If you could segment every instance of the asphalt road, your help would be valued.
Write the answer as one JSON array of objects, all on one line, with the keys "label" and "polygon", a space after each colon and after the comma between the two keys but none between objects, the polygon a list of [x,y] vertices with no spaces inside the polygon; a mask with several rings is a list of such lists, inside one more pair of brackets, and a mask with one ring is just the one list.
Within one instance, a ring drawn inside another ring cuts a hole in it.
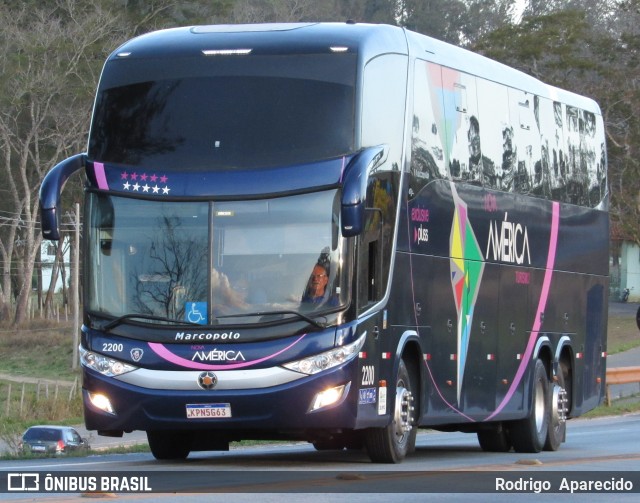
[{"label": "asphalt road", "polygon": [[639,303],[629,302],[624,303],[622,302],[609,302],[609,315],[627,315],[631,317],[635,317],[637,312],[640,305]]},{"label": "asphalt road", "polygon": [[[470,501],[486,503],[519,501],[557,501],[559,496],[565,501],[638,501],[640,482],[638,446],[640,442],[640,413],[616,417],[570,421],[566,441],[557,452],[523,453],[488,453],[481,450],[474,434],[427,432],[419,434],[416,451],[400,465],[371,464],[365,453],[358,451],[316,451],[307,444],[294,444],[261,446],[222,452],[195,453],[183,462],[157,462],[147,453],[120,455],[90,456],[86,458],[42,459],[0,462],[0,479],[3,473],[33,474],[37,472],[56,477],[92,475],[102,477],[149,476],[150,488],[161,493],[115,494],[32,494],[15,492],[0,495],[0,500],[13,502],[30,501],[75,502],[84,497],[112,498],[116,501],[171,503],[188,501],[249,502],[284,502],[327,503],[336,501],[336,494],[347,495],[351,503],[443,501]],[[635,491],[601,492],[590,490],[588,494],[571,494],[558,490],[558,480],[632,480]],[[503,495],[496,485],[497,478],[528,481],[532,480],[553,481],[551,494],[535,494],[532,489]]]}]

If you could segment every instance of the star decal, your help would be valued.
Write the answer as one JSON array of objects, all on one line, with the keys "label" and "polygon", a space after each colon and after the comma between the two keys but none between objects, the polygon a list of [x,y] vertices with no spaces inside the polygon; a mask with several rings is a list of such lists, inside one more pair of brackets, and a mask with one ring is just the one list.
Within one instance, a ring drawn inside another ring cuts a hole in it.
[{"label": "star decal", "polygon": [[146,172],[141,173],[122,171],[119,178],[123,181],[122,190],[127,191],[140,192],[150,194],[169,195],[171,189],[167,183],[169,177],[165,175],[149,174]]}]

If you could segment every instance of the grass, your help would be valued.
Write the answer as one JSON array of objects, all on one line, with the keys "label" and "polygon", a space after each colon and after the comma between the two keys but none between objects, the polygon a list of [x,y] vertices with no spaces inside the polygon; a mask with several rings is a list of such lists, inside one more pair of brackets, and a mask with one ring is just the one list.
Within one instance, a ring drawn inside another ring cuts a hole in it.
[{"label": "grass", "polygon": [[636,324],[635,316],[618,316],[609,316],[608,331],[608,341],[607,350],[608,354],[613,354],[628,350],[640,346],[640,332]]},{"label": "grass", "polygon": [[583,418],[593,418],[622,415],[640,411],[640,395],[635,395],[622,399],[614,400],[610,406],[604,404],[592,410],[581,416]]},{"label": "grass", "polygon": [[15,329],[8,327],[0,327],[0,373],[28,378],[73,381],[80,375],[79,371],[72,370],[74,336],[71,323],[58,323],[47,321],[33,322],[29,328],[21,328]]}]

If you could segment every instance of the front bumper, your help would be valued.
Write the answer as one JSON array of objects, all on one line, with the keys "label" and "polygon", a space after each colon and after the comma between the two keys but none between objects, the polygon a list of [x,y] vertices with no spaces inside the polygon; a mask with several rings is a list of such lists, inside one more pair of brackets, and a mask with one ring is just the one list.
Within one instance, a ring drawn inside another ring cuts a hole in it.
[{"label": "front bumper", "polygon": [[[305,376],[282,369],[264,375],[261,383],[254,380],[254,387],[245,387],[251,380],[237,372],[233,375],[221,376],[219,385],[210,390],[199,389],[197,382],[200,371],[186,371],[173,372],[140,370],[139,376],[133,372],[117,378],[104,376],[90,369],[84,368],[83,391],[86,425],[89,430],[120,431],[173,429],[178,430],[264,430],[279,431],[315,429],[348,429],[356,427],[357,403],[357,390],[353,383],[357,367],[357,359],[317,375]],[[187,419],[187,405],[229,404],[231,417]],[[314,411],[309,411],[319,392],[345,384],[344,393],[336,403]],[[113,413],[109,413],[96,407],[88,397],[96,392],[105,396],[111,401]]]}]

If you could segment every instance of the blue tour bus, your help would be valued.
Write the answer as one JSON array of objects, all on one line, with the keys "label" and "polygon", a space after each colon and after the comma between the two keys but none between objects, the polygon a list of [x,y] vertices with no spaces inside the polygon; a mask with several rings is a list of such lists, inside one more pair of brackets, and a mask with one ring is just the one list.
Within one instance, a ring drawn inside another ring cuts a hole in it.
[{"label": "blue tour bus", "polygon": [[245,439],[304,439],[319,449],[366,449],[373,462],[398,462],[414,449],[418,427],[476,433],[483,450],[530,452],[556,449],[565,438],[567,420],[599,405],[604,393],[608,288],[608,224],[605,140],[601,112],[594,101],[544,84],[520,72],[469,52],[395,26],[321,23],[176,28],[147,34],[125,43],[107,58],[98,86],[87,150],[56,165],[43,181],[40,195],[43,236],[58,240],[59,197],[66,178],[82,168],[86,178],[83,236],[83,322],[80,347],[86,427],[112,437],[134,430],[146,430],[153,455],[159,459],[185,459],[192,450],[228,450],[229,442]]}]

